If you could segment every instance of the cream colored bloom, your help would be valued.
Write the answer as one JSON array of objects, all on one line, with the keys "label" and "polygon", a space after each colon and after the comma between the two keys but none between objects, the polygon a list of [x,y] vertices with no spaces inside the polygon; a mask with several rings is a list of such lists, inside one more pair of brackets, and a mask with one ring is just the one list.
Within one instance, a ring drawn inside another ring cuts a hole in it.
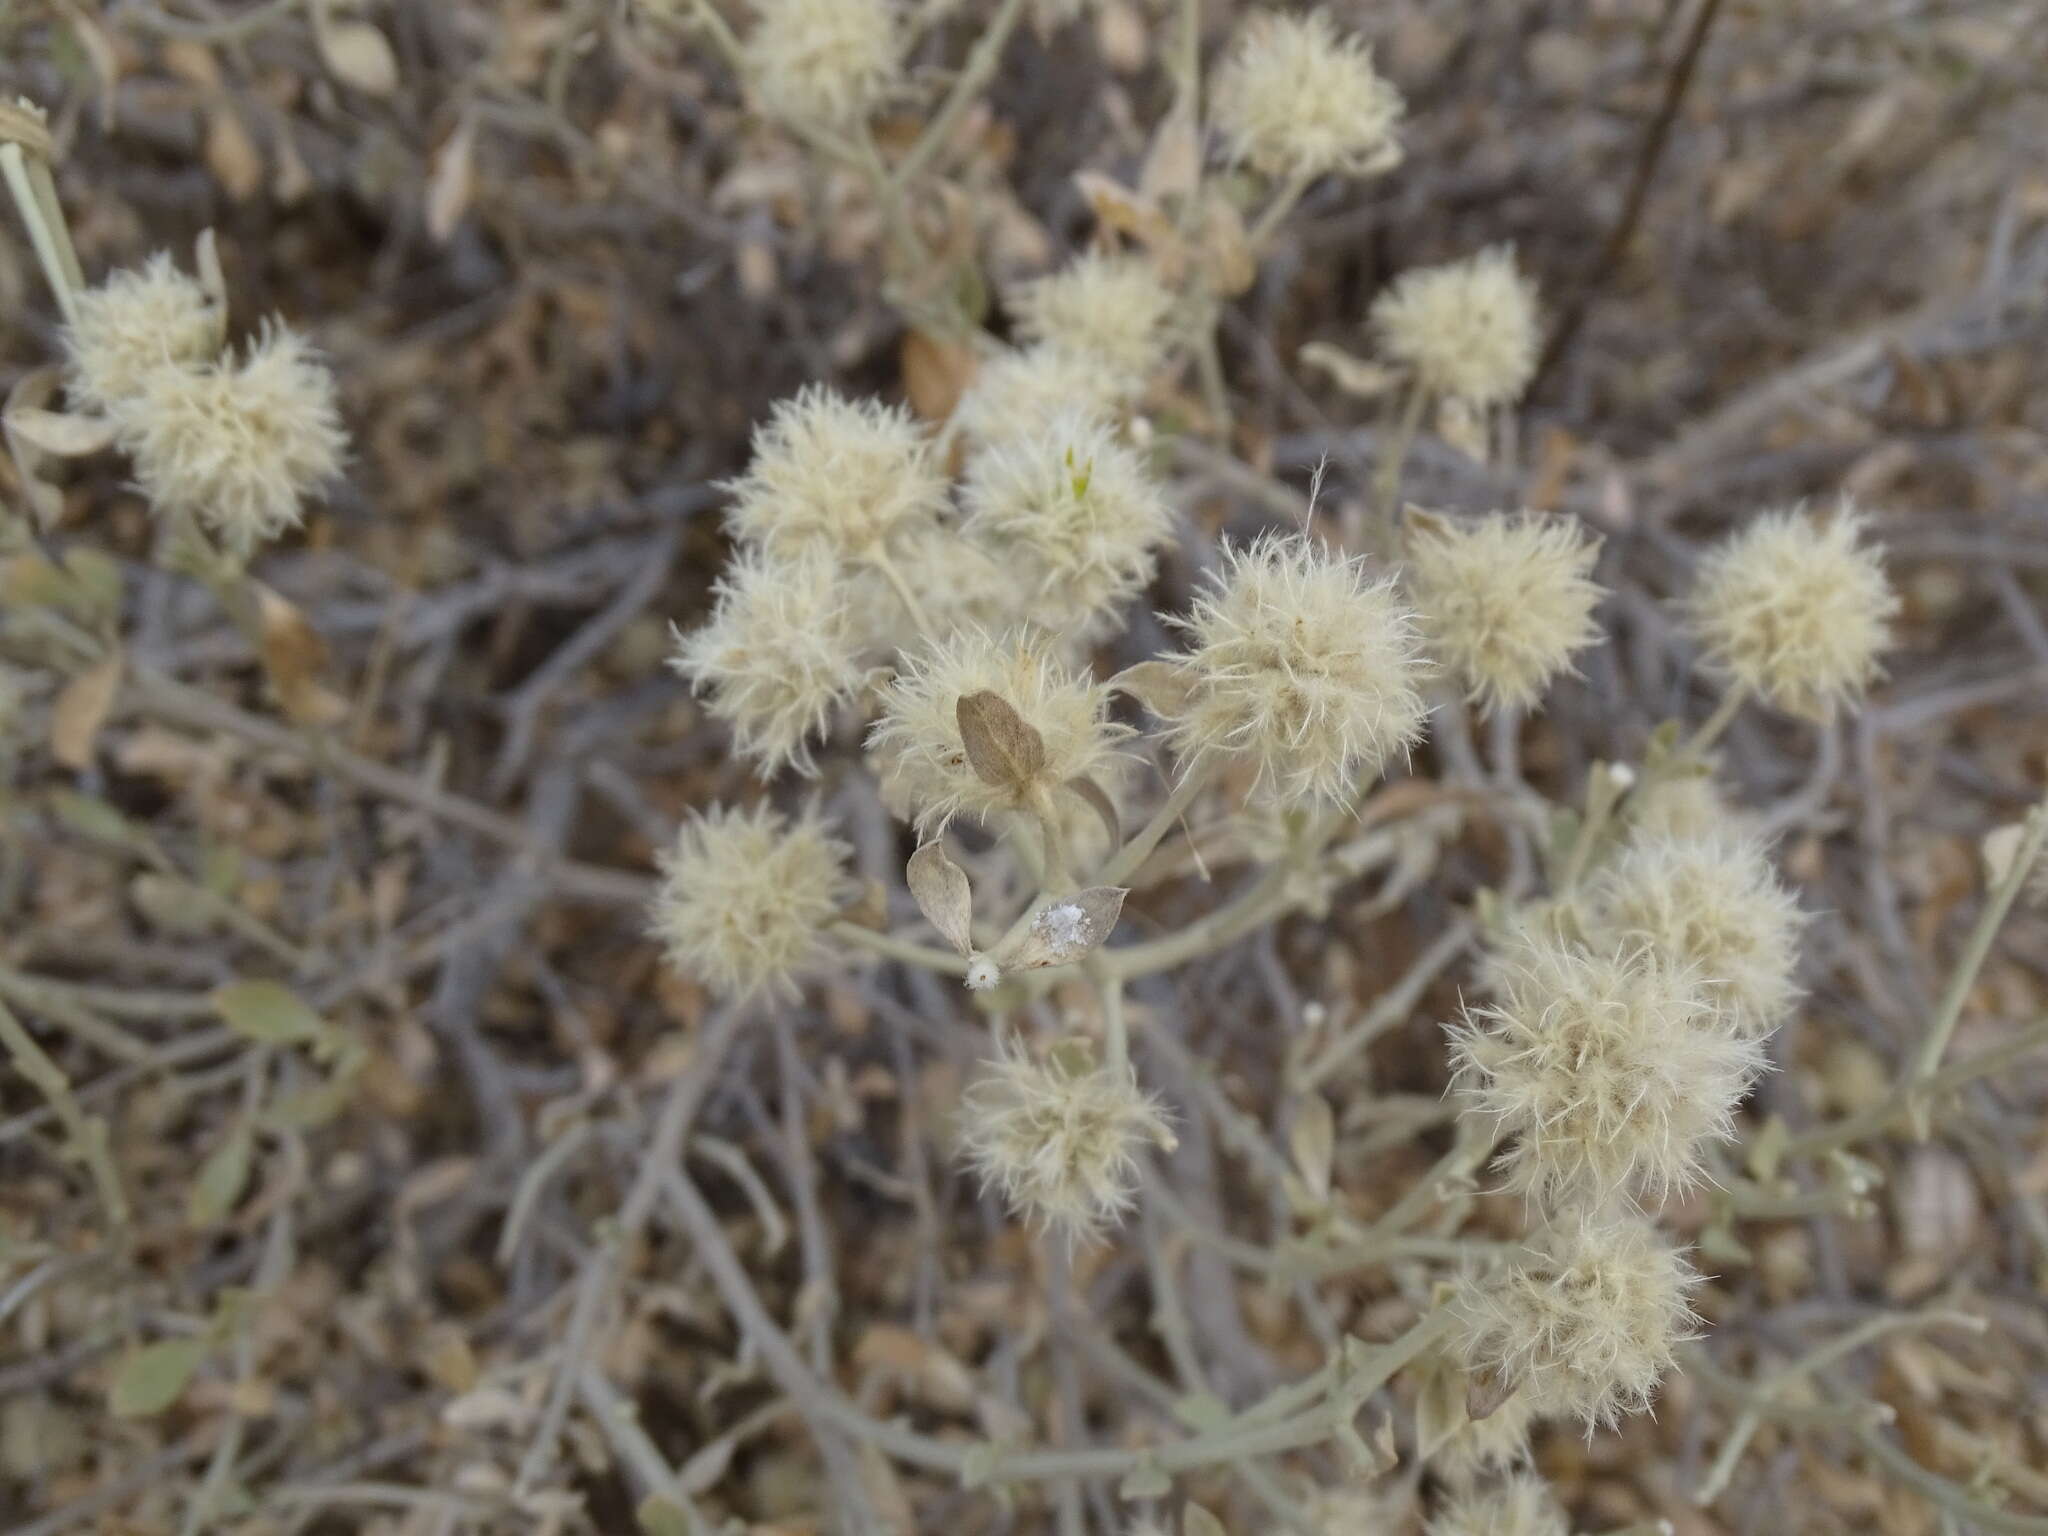
[{"label": "cream colored bloom", "polygon": [[1329,173],[1369,176],[1391,169],[1402,157],[1397,132],[1404,108],[1400,93],[1374,70],[1368,48],[1356,38],[1339,35],[1326,12],[1318,10],[1300,16],[1271,12],[1255,14],[1218,71],[1212,93],[1212,117],[1228,158],[1280,181],[1304,180]]},{"label": "cream colored bloom", "polygon": [[1190,684],[1186,704],[1168,720],[1168,738],[1185,766],[1210,758],[1241,760],[1253,769],[1258,793],[1289,803],[1349,804],[1392,756],[1419,740],[1427,712],[1417,685],[1425,673],[1412,617],[1391,581],[1369,582],[1359,561],[1343,559],[1302,537],[1267,535],[1246,546],[1225,548],[1223,566],[1186,618],[1173,621],[1187,631],[1191,647],[1179,663]]},{"label": "cream colored bloom", "polygon": [[892,542],[931,527],[946,504],[946,478],[925,432],[906,410],[870,400],[849,400],[822,386],[811,386],[779,404],[754,435],[752,459],[746,473],[727,486],[735,498],[727,519],[737,537],[779,556],[818,546],[849,562],[887,554]]},{"label": "cream colored bloom", "polygon": [[794,993],[797,979],[817,969],[830,956],[822,934],[855,892],[844,866],[851,850],[829,835],[814,809],[792,821],[764,806],[744,811],[716,805],[685,824],[662,864],[662,880],[650,913],[651,930],[678,971],[699,981],[720,998],[739,999],[766,992]]},{"label": "cream colored bloom", "polygon": [[1699,1278],[1679,1252],[1649,1223],[1638,1218],[1605,1216],[1560,1222],[1505,1267],[1461,1275],[1450,1302],[1455,1341],[1468,1368],[1527,1398],[1538,1416],[1577,1419],[1590,1430],[1648,1407],[1664,1374],[1672,1368],[1675,1346],[1692,1336],[1696,1320],[1686,1299]]},{"label": "cream colored bloom", "polygon": [[84,410],[106,414],[137,396],[148,373],[163,367],[193,370],[213,361],[224,343],[226,314],[197,281],[180,271],[168,253],[158,252],[140,269],[115,272],[98,286],[78,294],[76,315],[65,331],[67,397]]},{"label": "cream colored bloom", "polygon": [[902,88],[905,38],[901,8],[891,0],[757,0],[757,18],[745,41],[743,66],[750,90],[763,111],[772,118],[816,130],[842,132],[859,123]]},{"label": "cream colored bloom", "polygon": [[1140,1089],[1129,1070],[1094,1066],[1073,1043],[1056,1048],[1041,1061],[1011,1040],[966,1093],[958,1123],[963,1151],[987,1187],[1000,1191],[1011,1206],[1038,1226],[1077,1241],[1117,1221],[1133,1204],[1141,1154],[1148,1146],[1171,1150],[1176,1140],[1157,1100]]},{"label": "cream colored bloom", "polygon": [[1049,631],[1091,635],[1113,618],[1115,609],[1149,584],[1155,570],[1155,550],[1170,538],[1175,522],[1164,496],[1139,456],[1098,418],[1069,409],[1054,416],[1042,431],[985,447],[967,462],[963,496],[966,535],[981,542],[1009,580],[1028,592],[1024,606],[1033,622]]},{"label": "cream colored bloom", "polygon": [[[810,740],[824,732],[834,709],[851,700],[863,680],[856,612],[847,585],[828,552],[810,547],[783,559],[743,547],[718,582],[712,619],[695,631],[678,635],[671,666],[709,697],[708,712],[733,730],[736,747],[769,775],[788,764],[807,774],[814,771]],[[897,611],[892,594],[873,595]]]},{"label": "cream colored bloom", "polygon": [[[914,814],[920,830],[928,834],[961,813],[979,818],[1001,811],[1036,810],[1032,797],[1051,801],[1067,780],[1113,776],[1119,759],[1117,744],[1130,732],[1108,720],[1108,689],[1061,663],[1046,638],[1025,631],[998,636],[966,630],[907,660],[903,671],[883,690],[883,714],[868,737],[870,752],[886,801],[901,814]],[[1024,791],[985,782],[969,761],[959,720],[960,699],[983,692],[994,694],[1043,740],[1043,764]]]},{"label": "cream colored bloom", "polygon": [[1091,251],[1078,257],[1064,269],[1020,285],[1008,302],[1020,336],[1026,341],[1063,350],[1097,362],[1118,377],[1145,380],[1158,371],[1166,356],[1168,327],[1177,300],[1149,259],[1134,253],[1111,254]]},{"label": "cream colored bloom", "polygon": [[1406,535],[1407,578],[1433,657],[1448,666],[1487,710],[1532,708],[1556,675],[1570,667],[1572,655],[1600,638],[1591,614],[1605,592],[1589,578],[1600,547],[1576,520],[1525,513],[1459,521],[1434,516],[1412,519]]},{"label": "cream colored bloom", "polygon": [[112,405],[118,440],[131,459],[139,486],[157,512],[195,516],[241,553],[299,523],[304,499],[339,475],[347,441],[337,412],[335,380],[305,337],[273,323],[247,346],[241,362],[228,357],[194,368],[166,367],[145,371],[134,394]]},{"label": "cream colored bloom", "polygon": [[1535,287],[1517,271],[1511,249],[1494,246],[1462,262],[1405,272],[1372,304],[1371,323],[1381,352],[1388,360],[1403,365],[1431,396],[1458,401],[1478,410],[1507,405],[1519,399],[1533,375],[1538,357],[1538,324]]},{"label": "cream colored bloom", "polygon": [[1704,1147],[1733,1136],[1733,1111],[1764,1062],[1758,1045],[1722,1026],[1697,974],[1674,966],[1651,951],[1590,950],[1536,927],[1507,942],[1489,966],[1498,994],[1493,1004],[1468,1009],[1451,1032],[1455,1087],[1472,1112],[1489,1116],[1514,1143],[1500,1160],[1511,1187],[1549,1206],[1568,1200],[1594,1204],[1642,1189],[1661,1195],[1699,1182]]},{"label": "cream colored bloom", "polygon": [[1787,713],[1816,721],[1829,720],[1841,706],[1858,701],[1881,672],[1880,655],[1888,647],[1899,601],[1884,575],[1881,547],[1861,542],[1867,520],[1847,500],[1825,523],[1796,508],[1757,517],[1703,556],[1687,606],[1691,625],[1709,666],[1731,682]]},{"label": "cream colored bloom", "polygon": [[1117,418],[1143,387],[1143,378],[1115,370],[1088,353],[1047,345],[1037,345],[1019,350],[1006,350],[983,362],[956,408],[952,423],[969,443],[988,445],[1034,435],[1060,414],[1078,409],[1110,421]]},{"label": "cream colored bloom", "polygon": [[1489,1487],[1462,1491],[1449,1497],[1426,1525],[1426,1536],[1569,1536],[1570,1525],[1549,1485],[1533,1473],[1519,1473]]}]

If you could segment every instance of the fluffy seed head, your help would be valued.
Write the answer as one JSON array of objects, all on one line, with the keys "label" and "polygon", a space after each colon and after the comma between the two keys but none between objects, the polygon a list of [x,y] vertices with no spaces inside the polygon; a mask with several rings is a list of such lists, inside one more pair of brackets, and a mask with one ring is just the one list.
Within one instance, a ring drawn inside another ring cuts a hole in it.
[{"label": "fluffy seed head", "polygon": [[1570,665],[1571,655],[1599,638],[1591,616],[1604,591],[1589,578],[1600,547],[1575,519],[1496,514],[1463,524],[1432,516],[1410,519],[1407,575],[1433,655],[1452,669],[1486,710],[1534,706],[1553,677]]},{"label": "fluffy seed head", "polygon": [[1008,1042],[964,1096],[959,1123],[963,1152],[987,1188],[999,1190],[1011,1207],[1041,1229],[1060,1232],[1073,1242],[1116,1222],[1132,1205],[1140,1152],[1148,1144],[1170,1151],[1176,1140],[1157,1100],[1140,1089],[1129,1071],[1094,1066],[1083,1049],[1068,1043],[1037,1061],[1020,1043]]},{"label": "fluffy seed head", "polygon": [[140,487],[158,512],[193,514],[241,553],[299,523],[302,500],[340,473],[346,440],[337,409],[335,379],[303,336],[281,325],[267,324],[239,363],[228,357],[194,368],[158,368],[144,372],[136,392],[112,409],[119,440],[130,456]]},{"label": "fluffy seed head", "polygon": [[[920,831],[927,834],[960,813],[983,817],[995,811],[1026,809],[1032,796],[1054,798],[1068,779],[1102,779],[1116,770],[1117,744],[1129,731],[1107,720],[1108,689],[1060,663],[1047,639],[1021,630],[997,638],[980,631],[963,631],[909,659],[883,693],[883,714],[868,737],[883,792],[892,807],[915,812]],[[984,692],[993,693],[1043,739],[1043,765],[1023,792],[984,781],[969,762],[958,717],[961,697]]]},{"label": "fluffy seed head", "polygon": [[1042,431],[1050,420],[1072,409],[1113,420],[1141,389],[1143,377],[1117,371],[1087,352],[1044,344],[1004,352],[984,362],[957,406],[953,421],[969,443],[991,444]]},{"label": "fluffy seed head", "polygon": [[1536,927],[1508,940],[1489,968],[1498,996],[1487,1007],[1469,1008],[1451,1032],[1455,1087],[1473,1112],[1489,1115],[1515,1143],[1500,1161],[1509,1185],[1545,1205],[1605,1200],[1638,1188],[1660,1195],[1698,1182],[1704,1146],[1733,1136],[1732,1112],[1763,1063],[1759,1046],[1722,1026],[1697,976],[1647,951],[1589,950]]},{"label": "fluffy seed head", "polygon": [[139,269],[114,272],[103,283],[78,295],[76,316],[66,329],[65,390],[72,401],[87,410],[104,414],[136,396],[149,372],[167,366],[189,370],[213,361],[224,343],[225,311],[198,282],[178,269],[169,253],[158,252]]},{"label": "fluffy seed head", "polygon": [[678,633],[670,665],[708,698],[708,712],[732,730],[736,747],[769,776],[788,764],[807,774],[814,771],[809,739],[824,732],[833,709],[853,696],[862,680],[855,615],[848,587],[828,553],[812,547],[783,558],[743,547],[717,582],[715,607],[709,623],[687,634]]},{"label": "fluffy seed head", "polygon": [[1028,591],[1020,591],[1015,572],[1005,567],[991,550],[949,524],[911,530],[899,539],[889,558],[906,586],[918,597],[927,625],[916,624],[892,585],[879,571],[864,567],[849,573],[850,603],[863,650],[891,652],[915,648],[968,627],[999,632],[1025,622]]},{"label": "fluffy seed head", "polygon": [[1168,324],[1176,300],[1152,263],[1140,255],[1091,252],[1082,255],[1062,270],[1024,284],[1011,296],[1009,305],[1019,333],[1025,340],[1092,358],[1119,376],[1144,379],[1156,372],[1165,357]]},{"label": "fluffy seed head", "polygon": [[851,850],[829,835],[814,808],[793,821],[764,806],[746,810],[715,806],[687,821],[661,864],[662,880],[650,912],[650,928],[678,972],[698,980],[721,999],[738,999],[765,992],[794,993],[797,978],[812,971],[829,955],[821,933],[853,896],[853,884],[843,868]]},{"label": "fluffy seed head", "polygon": [[845,130],[868,116],[901,86],[905,42],[901,13],[894,0],[757,0],[758,16],[744,46],[745,73],[756,102],[767,116],[786,123],[823,130]]},{"label": "fluffy seed head", "polygon": [[1603,942],[1624,950],[1647,949],[1667,962],[1695,972],[1725,1026],[1748,1038],[1760,1039],[1780,1025],[1798,995],[1794,972],[1802,916],[1792,896],[1778,882],[1763,849],[1755,841],[1725,832],[1690,838],[1637,834],[1596,879],[1590,893],[1591,924]]},{"label": "fluffy seed head", "polygon": [[1816,721],[1828,721],[1840,706],[1857,701],[1881,672],[1879,654],[1888,646],[1899,603],[1884,574],[1880,547],[1859,542],[1867,520],[1845,499],[1835,516],[1823,523],[1797,508],[1761,515],[1704,555],[1688,605],[1691,627],[1711,666],[1732,682],[1789,714]]},{"label": "fluffy seed head", "polygon": [[1374,70],[1368,48],[1358,38],[1339,35],[1326,12],[1318,10],[1305,15],[1261,14],[1243,31],[1217,74],[1212,99],[1213,118],[1228,158],[1276,180],[1306,179],[1332,172],[1368,177],[1391,169],[1402,157],[1396,133],[1405,107],[1398,91]]},{"label": "fluffy seed head", "polygon": [[1371,322],[1381,350],[1387,358],[1409,368],[1419,385],[1436,397],[1455,400],[1480,410],[1514,403],[1527,386],[1536,366],[1538,339],[1537,301],[1534,286],[1517,271],[1510,248],[1493,246],[1464,261],[1406,272],[1372,305]]},{"label": "fluffy seed head", "polygon": [[1107,425],[1086,413],[1070,410],[1055,415],[1043,431],[986,446],[969,460],[965,475],[966,533],[983,541],[1013,583],[1036,583],[1027,605],[1033,621],[1055,632],[1089,632],[1150,581],[1155,567],[1155,548],[1169,537],[1174,522],[1164,496],[1141,460]]},{"label": "fluffy seed head", "polygon": [[811,385],[778,405],[754,434],[750,468],[726,487],[736,497],[727,518],[736,536],[779,555],[816,545],[850,561],[885,553],[890,541],[931,525],[945,504],[946,482],[926,434],[906,410],[868,399],[851,401],[824,387]]},{"label": "fluffy seed head", "polygon": [[1426,1536],[1569,1536],[1570,1526],[1549,1485],[1533,1473],[1519,1473],[1484,1490],[1467,1490],[1450,1496],[1426,1526]]},{"label": "fluffy seed head", "polygon": [[1304,537],[1263,535],[1248,546],[1225,547],[1223,566],[1186,618],[1172,621],[1187,631],[1192,645],[1181,663],[1192,685],[1183,712],[1169,721],[1169,737],[1184,764],[1209,756],[1241,758],[1254,768],[1260,793],[1288,803],[1348,804],[1393,754],[1404,751],[1421,736],[1427,711],[1417,686],[1424,673],[1413,619],[1390,582],[1368,582],[1360,561],[1338,558]]},{"label": "fluffy seed head", "polygon": [[1425,1362],[1421,1375],[1417,1420],[1418,1454],[1438,1481],[1460,1489],[1517,1465],[1527,1457],[1529,1434],[1536,1416],[1523,1394],[1510,1393],[1481,1418],[1471,1419],[1469,1409],[1474,1380],[1458,1358],[1444,1350]]},{"label": "fluffy seed head", "polygon": [[1691,1336],[1696,1320],[1686,1299],[1699,1278],[1682,1255],[1647,1220],[1608,1216],[1559,1223],[1514,1261],[1487,1273],[1467,1273],[1456,1281],[1450,1303],[1455,1341],[1470,1369],[1527,1396],[1537,1416],[1578,1419],[1590,1430],[1648,1406],[1678,1344]]},{"label": "fluffy seed head", "polygon": [[1633,835],[1639,838],[1663,837],[1690,839],[1716,834],[1746,835],[1749,817],[1729,803],[1706,773],[1665,774],[1640,787],[1625,803],[1625,810]]}]

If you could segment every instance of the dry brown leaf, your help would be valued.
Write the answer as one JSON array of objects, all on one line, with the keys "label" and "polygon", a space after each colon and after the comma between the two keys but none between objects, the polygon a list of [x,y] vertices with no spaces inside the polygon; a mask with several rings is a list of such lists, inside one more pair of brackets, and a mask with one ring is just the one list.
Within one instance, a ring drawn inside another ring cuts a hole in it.
[{"label": "dry brown leaf", "polygon": [[454,131],[435,154],[426,196],[425,221],[428,234],[436,244],[445,244],[461,221],[469,206],[473,189],[473,166],[476,119],[471,113],[465,113]]},{"label": "dry brown leaf", "polygon": [[1014,954],[1003,962],[1004,971],[1037,969],[1079,961],[1105,941],[1115,927],[1128,891],[1117,887],[1093,887],[1066,897],[1050,900],[1041,908],[1018,943]]},{"label": "dry brown leaf", "polygon": [[1043,737],[1004,700],[992,691],[983,690],[961,696],[956,704],[956,718],[969,764],[980,780],[989,786],[1021,792],[1042,772],[1047,757]]},{"label": "dry brown leaf", "polygon": [[61,764],[80,772],[92,765],[96,740],[114,702],[123,673],[124,659],[118,650],[73,678],[58,696],[53,711],[50,733],[51,752]]},{"label": "dry brown leaf", "polygon": [[398,65],[389,43],[377,27],[358,21],[316,23],[317,42],[324,62],[332,74],[342,82],[369,95],[388,96],[398,85]]},{"label": "dry brown leaf", "polygon": [[225,100],[217,100],[207,109],[207,129],[204,150],[207,165],[231,200],[238,203],[247,201],[262,188],[264,177],[264,166],[262,154],[238,115]]},{"label": "dry brown leaf", "polygon": [[904,335],[899,358],[905,393],[914,411],[925,420],[941,423],[950,417],[980,366],[974,350],[959,342],[939,337],[918,329],[911,329]]},{"label": "dry brown leaf", "polygon": [[972,948],[971,925],[971,890],[966,872],[951,860],[937,841],[921,845],[906,863],[906,881],[911,894],[923,915],[960,956],[967,956]]},{"label": "dry brown leaf", "polygon": [[261,658],[268,678],[281,706],[289,717],[303,724],[330,725],[347,715],[347,701],[326,688],[318,678],[328,659],[325,642],[293,604],[264,584],[251,581],[250,586],[256,598],[261,629]]}]

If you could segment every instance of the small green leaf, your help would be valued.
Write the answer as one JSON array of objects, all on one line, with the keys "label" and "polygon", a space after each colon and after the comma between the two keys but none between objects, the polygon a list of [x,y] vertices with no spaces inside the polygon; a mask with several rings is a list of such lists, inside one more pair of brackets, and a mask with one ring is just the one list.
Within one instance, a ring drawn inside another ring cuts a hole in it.
[{"label": "small green leaf", "polygon": [[218,988],[211,997],[214,1005],[230,1028],[256,1043],[286,1045],[318,1039],[324,1029],[320,1017],[285,986],[269,981],[240,981]]},{"label": "small green leaf", "polygon": [[1148,1458],[1143,1460],[1118,1484],[1118,1496],[1125,1500],[1154,1499],[1165,1497],[1172,1489],[1172,1479],[1152,1460]]},{"label": "small green leaf", "polygon": [[658,1495],[651,1495],[638,1506],[635,1513],[636,1520],[645,1536],[692,1536],[692,1530],[684,1510],[676,1504]]},{"label": "small green leaf", "polygon": [[51,808],[59,820],[71,830],[94,840],[122,846],[136,846],[139,842],[138,833],[126,819],[103,800],[67,790],[58,790],[50,796]]},{"label": "small green leaf", "polygon": [[194,1227],[207,1227],[225,1218],[239,1200],[247,1184],[251,1166],[254,1138],[247,1120],[238,1120],[225,1139],[205,1160],[190,1194],[187,1211],[188,1223]]},{"label": "small green leaf", "polygon": [[183,1394],[206,1355],[207,1342],[200,1338],[178,1338],[161,1341],[135,1352],[123,1362],[110,1389],[109,1404],[116,1417],[131,1418],[152,1416],[171,1406]]}]

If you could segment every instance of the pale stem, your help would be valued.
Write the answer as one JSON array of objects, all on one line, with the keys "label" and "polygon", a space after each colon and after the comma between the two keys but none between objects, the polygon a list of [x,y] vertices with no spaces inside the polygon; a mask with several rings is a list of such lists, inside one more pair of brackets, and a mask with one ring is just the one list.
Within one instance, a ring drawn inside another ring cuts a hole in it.
[{"label": "pale stem", "polygon": [[1120,980],[1134,979],[1177,967],[1187,961],[1220,948],[1258,927],[1285,907],[1288,898],[1287,883],[1292,867],[1284,860],[1267,868],[1242,894],[1177,931],[1154,940],[1099,952],[1104,972]]},{"label": "pale stem", "polygon": [[1247,244],[1254,253],[1260,252],[1277,229],[1279,225],[1293,210],[1315,179],[1312,174],[1298,174],[1287,182],[1268,204],[1247,232]]},{"label": "pale stem", "polygon": [[6,1006],[0,1005],[0,1042],[22,1076],[40,1092],[65,1129],[73,1151],[88,1168],[110,1221],[117,1230],[126,1230],[131,1211],[110,1149],[105,1122],[84,1112],[66,1075]]},{"label": "pale stem", "polygon": [[1184,767],[1179,781],[1148,823],[1131,837],[1099,874],[1098,883],[1113,886],[1122,885],[1135,874],[1166,834],[1193,802],[1215,768],[1211,760],[1199,760]]},{"label": "pale stem", "polygon": [[840,941],[883,957],[951,976],[965,976],[968,962],[954,953],[874,930],[846,920],[838,920],[829,926],[826,932]]},{"label": "pale stem", "polygon": [[1050,897],[1066,894],[1074,885],[1072,856],[1064,824],[1050,794],[1040,784],[1032,787],[1030,811],[1041,832],[1044,858],[1040,895]]},{"label": "pale stem", "polygon": [[1384,541],[1384,554],[1397,548],[1396,533],[1403,468],[1428,400],[1428,391],[1417,381],[1406,386],[1392,435],[1386,442],[1380,455],[1374,479],[1374,503],[1380,535]]},{"label": "pale stem", "polygon": [[881,574],[904,607],[913,625],[921,634],[930,635],[935,633],[928,615],[919,599],[885,549],[878,546],[866,556],[871,566]]},{"label": "pale stem", "polygon": [[1559,894],[1568,897],[1575,891],[1590,862],[1593,851],[1608,825],[1626,787],[1606,763],[1595,764],[1588,792],[1586,811],[1558,883]]},{"label": "pale stem", "polygon": [[[738,77],[744,78],[744,54],[742,44],[723,16],[709,0],[693,0],[693,9],[716,46]],[[648,7],[648,14],[660,17],[660,7]]]},{"label": "pale stem", "polygon": [[1927,1097],[1917,1089],[1936,1073],[1966,1001],[2005,918],[2039,862],[2048,832],[2048,801],[2028,813],[2020,846],[1972,929],[1963,952],[1940,997],[1934,1019],[1912,1069],[1909,1109],[1916,1136],[1924,1140],[1928,1133]]},{"label": "pale stem", "polygon": [[1727,729],[1747,698],[1746,690],[1738,685],[1730,685],[1714,711],[1686,741],[1682,750],[1682,756],[1696,760],[1703,756]]},{"label": "pale stem", "polygon": [[1102,964],[1103,952],[1099,950],[1091,959],[1090,969],[1095,977],[1103,1015],[1106,1063],[1111,1072],[1120,1076],[1129,1070],[1129,1048],[1123,983],[1121,977],[1106,965]]},{"label": "pale stem", "polygon": [[76,257],[67,262],[68,238],[53,230],[44,203],[30,174],[26,155],[20,143],[0,144],[0,168],[28,232],[35,254],[66,322],[74,322],[77,314],[76,292],[71,281],[70,268]]},{"label": "pale stem", "polygon": [[971,102],[992,76],[1001,55],[1024,12],[1024,0],[1005,0],[970,54],[946,99],[897,167],[893,178],[897,188],[907,188],[946,144]]}]

